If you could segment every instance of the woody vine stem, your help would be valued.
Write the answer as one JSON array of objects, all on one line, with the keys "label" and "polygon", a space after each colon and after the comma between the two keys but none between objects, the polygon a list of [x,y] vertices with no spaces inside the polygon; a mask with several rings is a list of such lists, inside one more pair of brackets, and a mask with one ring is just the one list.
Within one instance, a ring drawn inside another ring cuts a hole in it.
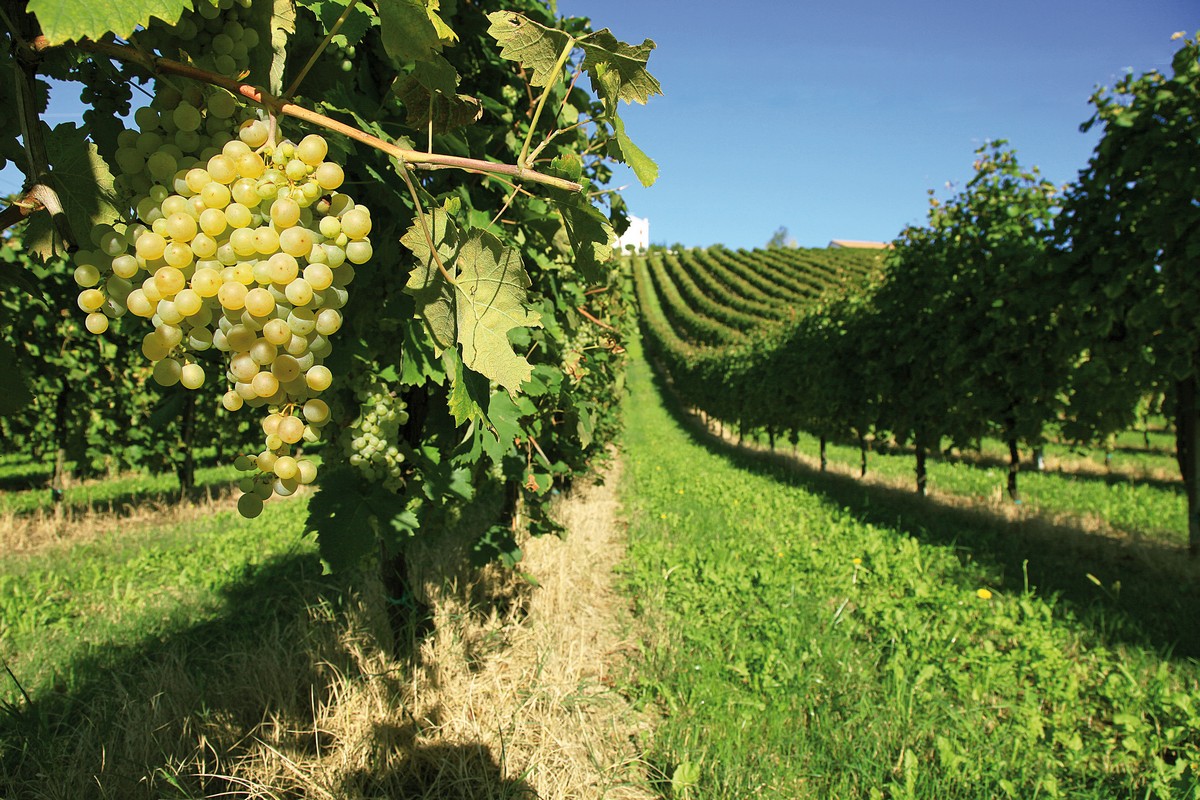
[{"label": "woody vine stem", "polygon": [[[128,45],[84,40],[66,45],[51,45],[44,36],[38,36],[28,45],[34,56],[55,47],[72,47],[101,56],[140,65],[149,72],[177,75],[224,88],[234,94],[264,107],[273,115],[290,116],[341,134],[385,153],[401,162],[406,167],[422,169],[457,168],[469,172],[511,177],[572,192],[580,191],[583,187],[578,183],[530,169],[520,163],[516,165],[496,163],[482,160],[420,151],[401,147],[342,122],[275,96],[253,85],[245,83],[171,59],[151,56]],[[13,212],[7,209],[0,216],[6,228],[30,212],[26,208]],[[40,204],[37,197],[27,196],[26,201]],[[402,174],[409,181],[405,169]]]}]

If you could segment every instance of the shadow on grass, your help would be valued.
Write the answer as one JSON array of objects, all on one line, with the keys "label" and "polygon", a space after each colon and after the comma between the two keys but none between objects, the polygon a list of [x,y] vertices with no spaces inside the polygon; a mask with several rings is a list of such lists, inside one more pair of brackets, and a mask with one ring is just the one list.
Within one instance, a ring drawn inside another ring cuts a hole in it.
[{"label": "shadow on grass", "polygon": [[[1080,482],[1103,483],[1109,486],[1126,484],[1134,486],[1145,486],[1182,495],[1185,491],[1181,478],[1160,478],[1127,468],[1119,468],[1106,472],[1099,469],[1093,470],[1055,467],[1037,473],[1030,458],[1024,457],[1020,465],[1020,477],[1036,474],[1058,476]],[[979,469],[991,469],[1007,472],[1009,465],[1008,457],[975,451],[954,449],[953,452],[929,453],[929,465],[937,463],[968,466]],[[915,448],[890,442],[872,442],[870,455],[915,457]],[[830,439],[833,444],[857,449],[857,442],[848,438]],[[1165,451],[1162,455],[1171,457],[1174,465],[1174,454]]]},{"label": "shadow on grass", "polygon": [[1056,594],[1062,599],[1056,608],[1074,613],[1108,645],[1127,644],[1152,647],[1171,659],[1200,659],[1200,565],[1182,548],[1152,541],[1113,538],[1078,524],[1040,517],[1011,521],[983,507],[961,507],[918,496],[914,491],[873,484],[845,475],[818,471],[786,453],[766,451],[728,441],[711,432],[698,417],[682,409],[672,389],[665,385],[658,369],[651,364],[650,373],[670,415],[702,445],[741,468],[826,496],[862,521],[898,531],[921,541],[954,547],[962,560],[971,559],[998,572],[1007,591],[1021,592],[1026,581],[1043,595]]},{"label": "shadow on grass", "polygon": [[[53,686],[7,706],[0,700],[0,797],[143,798],[183,798],[225,796],[298,797],[327,796],[294,766],[294,761],[315,761],[338,744],[343,732],[330,729],[320,710],[337,704],[349,682],[380,681],[394,697],[403,691],[405,664],[416,662],[417,635],[395,649],[402,655],[381,673],[364,672],[363,651],[385,643],[383,595],[355,595],[363,576],[325,577],[317,554],[292,554],[247,567],[241,577],[222,591],[224,604],[205,621],[144,639],[130,646],[100,646],[66,666]],[[404,733],[378,725],[360,749],[368,751],[362,769],[350,772],[338,797],[534,798],[525,783],[505,778],[493,754],[484,745],[425,745],[416,740],[416,727]],[[254,786],[254,765],[275,755],[277,762],[284,786]],[[391,793],[400,784],[413,792]],[[358,624],[344,622],[357,613]]]}]

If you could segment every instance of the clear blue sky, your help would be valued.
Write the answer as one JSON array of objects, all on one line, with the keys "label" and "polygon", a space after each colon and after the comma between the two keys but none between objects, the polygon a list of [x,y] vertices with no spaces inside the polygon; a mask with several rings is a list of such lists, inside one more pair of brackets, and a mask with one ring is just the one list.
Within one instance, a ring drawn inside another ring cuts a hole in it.
[{"label": "clear blue sky", "polygon": [[[907,224],[924,220],[927,188],[946,195],[945,183],[968,180],[973,150],[987,139],[1008,138],[1024,164],[1037,164],[1054,183],[1069,182],[1084,165],[1097,139],[1077,129],[1091,115],[1087,99],[1097,85],[1111,86],[1125,71],[1167,70],[1176,46],[1172,32],[1200,30],[1200,3],[1195,0],[1012,0],[994,4],[967,0],[833,0],[829,2],[610,0],[559,0],[559,13],[588,16],[626,41],[656,40],[649,66],[666,93],[624,113],[630,135],[661,166],[658,184],[644,190],[629,172],[621,177],[632,212],[650,219],[651,242],[759,247],[782,225],[802,246],[823,246],[832,238],[890,240]],[[77,99],[59,91],[50,122],[78,117]],[[22,176],[11,167],[0,175],[0,194],[17,191]]]},{"label": "clear blue sky", "polygon": [[781,224],[803,246],[823,246],[832,238],[891,240],[904,225],[924,221],[927,191],[969,179],[974,149],[988,139],[1009,139],[1023,164],[1036,165],[1056,184],[1073,180],[1097,142],[1077,129],[1090,115],[1089,96],[1097,85],[1111,86],[1128,69],[1169,71],[1173,32],[1200,30],[1200,2],[1192,0],[1019,0],[985,3],[974,0],[830,0],[826,2],[607,0],[558,0],[561,14],[587,16],[625,41],[654,40],[658,45],[648,64],[666,94],[625,114],[630,136],[661,166],[657,185],[643,190],[630,174],[626,196],[633,213],[649,218],[652,243],[760,247]]}]

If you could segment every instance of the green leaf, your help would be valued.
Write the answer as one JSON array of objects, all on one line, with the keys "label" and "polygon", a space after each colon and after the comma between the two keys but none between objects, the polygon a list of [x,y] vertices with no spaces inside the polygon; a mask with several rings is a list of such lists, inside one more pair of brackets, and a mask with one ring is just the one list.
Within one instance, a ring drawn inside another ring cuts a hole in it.
[{"label": "green leaf", "polygon": [[414,223],[399,242],[413,252],[419,263],[412,271],[404,290],[416,300],[416,316],[424,321],[434,341],[438,356],[457,341],[454,308],[455,300],[453,291],[441,273],[433,256],[434,248],[445,267],[449,270],[459,246],[459,232],[452,218],[442,209],[436,209],[423,216],[434,245],[432,249],[419,220]]},{"label": "green leaf", "polygon": [[550,194],[562,216],[564,228],[575,256],[575,267],[588,282],[600,282],[605,276],[601,267],[611,261],[613,253],[612,246],[615,236],[607,218],[591,202],[585,192],[568,192],[560,190],[549,190]]},{"label": "green leaf", "polygon": [[485,382],[481,385],[471,378],[477,374],[466,371],[456,349],[448,349],[442,354],[447,376],[450,376],[451,387],[447,400],[449,410],[457,426],[461,426],[470,421],[483,422],[485,418],[479,397],[488,398],[488,387]]},{"label": "green leaf", "polygon": [[648,187],[656,182],[658,175],[658,165],[628,137],[623,121],[619,117],[614,115],[611,120],[613,126],[615,141],[610,142],[609,152],[632,168],[642,185]]},{"label": "green leaf", "polygon": [[[65,222],[75,242],[89,244],[91,229],[97,224],[114,222],[120,218],[117,208],[113,177],[108,166],[100,156],[95,145],[86,140],[86,132],[72,123],[64,123],[51,130],[44,130],[47,150],[51,161],[51,178],[63,207]],[[44,259],[65,252],[65,246],[49,214],[36,214],[31,217],[26,237],[26,247]]]},{"label": "green leaf", "polygon": [[378,5],[382,29],[381,34],[384,47],[389,56],[401,63],[409,63],[428,59],[441,51],[442,45],[438,32],[424,3],[420,0],[386,0]]},{"label": "green leaf", "polygon": [[269,23],[269,28],[272,56],[269,69],[269,88],[272,93],[277,95],[281,93],[284,87],[283,78],[287,60],[289,39],[296,30],[296,10],[293,0],[274,0]]},{"label": "green leaf", "polygon": [[510,449],[514,440],[521,432],[521,411],[508,394],[500,392],[493,395],[488,407],[488,421],[491,426],[491,435],[484,437],[483,447],[491,459],[498,464]]},{"label": "green leaf", "polygon": [[564,31],[549,28],[533,21],[518,13],[500,10],[487,15],[491,24],[487,32],[501,45],[500,57],[519,63],[527,72],[530,84],[534,86],[545,86],[555,77],[554,68],[563,50],[575,40]]},{"label": "green leaf", "polygon": [[[508,331],[517,327],[537,327],[541,324],[538,314],[525,306],[526,292],[531,282],[522,265],[518,251],[504,246],[496,237],[484,231],[474,230],[463,240],[455,224],[444,210],[436,210],[424,216],[434,245],[432,249],[418,220],[401,239],[401,243],[417,256],[418,265],[411,273],[405,289],[416,301],[416,313],[425,323],[436,343],[438,354],[456,343],[461,346],[463,364],[515,393],[533,370],[526,359],[514,353],[507,337]],[[453,282],[448,282],[433,257],[435,248]]]},{"label": "green leaf", "polygon": [[608,29],[602,29],[577,42],[585,54],[584,68],[592,79],[594,86],[611,113],[615,113],[616,100],[645,104],[651,96],[662,93],[661,85],[646,69],[650,52],[657,46],[651,39],[645,39],[641,45],[631,45],[617,40]]},{"label": "green leaf", "polygon": [[514,352],[507,338],[508,330],[519,327],[541,327],[539,314],[525,305],[530,279],[523,268],[519,252],[514,248],[504,246],[496,237],[485,231],[473,230],[456,258],[457,282],[455,288],[458,334],[464,364],[513,392],[518,391],[520,384],[531,376],[532,368],[527,360]]},{"label": "green leaf", "polygon": [[[333,42],[339,46],[346,46],[360,42],[372,26],[375,20],[374,14],[362,3],[357,2],[333,38]],[[346,10],[350,0],[299,0],[299,4],[310,9],[320,22],[324,31],[328,32]]]},{"label": "green leaf", "polygon": [[438,134],[474,123],[482,117],[483,108],[479,100],[471,96],[455,93],[458,75],[444,58],[436,57],[432,61],[420,62],[412,74],[396,82],[393,92],[406,108],[408,126],[423,131],[432,121],[433,133]]},{"label": "green leaf", "polygon": [[17,357],[17,353],[8,343],[0,341],[0,373],[9,377],[6,381],[5,391],[0,392],[0,417],[6,416],[19,412],[33,400],[33,396],[30,390],[28,378]]},{"label": "green leaf", "polygon": [[351,469],[343,468],[321,474],[319,489],[309,501],[307,528],[316,532],[321,556],[331,571],[335,572],[353,567],[362,559],[375,551],[377,540],[372,513],[366,502],[362,481]]},{"label": "green leaf", "polygon": [[27,9],[36,16],[43,32],[52,44],[87,38],[95,40],[110,32],[126,39],[139,27],[146,27],[154,16],[169,24],[176,24],[184,11],[191,8],[192,3],[186,0],[30,0]]}]

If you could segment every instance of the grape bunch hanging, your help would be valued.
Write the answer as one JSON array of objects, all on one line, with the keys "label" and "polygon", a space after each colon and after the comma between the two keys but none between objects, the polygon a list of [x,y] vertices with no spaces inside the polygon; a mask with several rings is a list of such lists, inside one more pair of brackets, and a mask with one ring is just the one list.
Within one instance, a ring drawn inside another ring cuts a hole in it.
[{"label": "grape bunch hanging", "polygon": [[[262,452],[239,455],[235,464],[245,472],[238,508],[244,516],[256,517],[271,494],[288,495],[316,479],[316,464],[298,453],[305,444],[318,441],[331,409],[319,395],[331,385],[333,375],[323,362],[331,352],[330,337],[338,331],[355,267],[372,258],[370,212],[338,190],[344,180],[341,166],[327,159],[328,143],[315,133],[296,142],[278,139],[273,122],[252,116],[227,90],[195,84],[180,89],[161,82],[153,102],[135,113],[136,128],[121,132],[115,157],[117,183],[135,211],[131,221],[95,227],[91,235],[97,249],[77,251],[75,277],[88,331],[103,334],[113,319],[129,314],[146,319],[152,328],[142,340],[142,352],[153,365],[153,377],[159,384],[196,389],[213,379],[228,381],[222,404],[230,413],[246,406],[265,409]],[[226,39],[253,32],[228,19],[223,23],[201,3],[200,19]],[[234,46],[217,66],[240,71],[246,47]],[[197,25],[186,17],[179,25]]]}]

